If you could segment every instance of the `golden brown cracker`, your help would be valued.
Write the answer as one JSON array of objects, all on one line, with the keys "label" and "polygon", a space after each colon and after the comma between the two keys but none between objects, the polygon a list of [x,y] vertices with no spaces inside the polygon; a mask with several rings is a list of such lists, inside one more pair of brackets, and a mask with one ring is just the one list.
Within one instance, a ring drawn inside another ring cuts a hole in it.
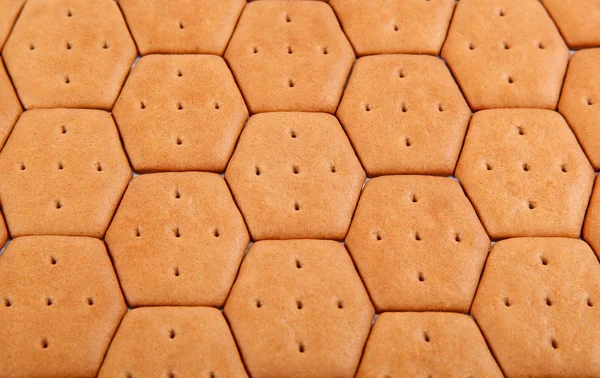
[{"label": "golden brown cracker", "polygon": [[225,174],[226,179],[254,240],[302,238],[331,239],[342,240],[345,236],[365,178],[365,174],[347,138],[335,117],[328,114],[291,112],[287,113],[266,113],[252,116],[245,127]]},{"label": "golden brown cracker", "polygon": [[125,154],[121,146],[117,129],[110,114],[99,110],[61,109],[31,110],[22,114],[0,155],[0,198],[7,223],[12,236],[37,235],[62,235],[103,237],[132,174]]},{"label": "golden brown cracker", "polygon": [[249,242],[249,236],[241,216],[223,179],[217,174],[196,172],[161,173],[138,176],[132,180],[106,235],[106,241],[128,303],[131,307],[146,306],[201,305],[219,307],[223,305],[235,278],[241,260]]},{"label": "golden brown cracker", "polygon": [[339,101],[345,82],[355,58],[352,48],[342,31],[332,10],[328,5],[318,1],[256,1],[246,5],[226,52],[225,57],[240,87],[251,113],[275,111],[305,111],[334,113]]},{"label": "golden brown cracker", "polygon": [[490,237],[496,239],[520,236],[552,236],[579,237],[594,178],[594,172],[572,132],[559,113],[538,109],[497,109],[477,112],[472,118],[455,174],[462,184]]},{"label": "golden brown cracker", "polygon": [[353,377],[374,315],[373,308],[348,254],[341,244],[333,241],[299,240],[259,241],[252,246],[242,264],[239,275],[224,309],[224,313],[231,327],[250,375],[254,377]]}]

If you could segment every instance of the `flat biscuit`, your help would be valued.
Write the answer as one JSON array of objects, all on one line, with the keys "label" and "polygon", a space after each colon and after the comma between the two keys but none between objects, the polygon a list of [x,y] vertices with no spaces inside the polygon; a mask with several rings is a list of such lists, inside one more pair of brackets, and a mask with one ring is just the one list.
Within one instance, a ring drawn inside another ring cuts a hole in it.
[{"label": "flat biscuit", "polygon": [[63,235],[103,237],[123,193],[132,174],[125,154],[122,149],[117,129],[109,113],[99,110],[52,109],[26,111],[21,116],[0,155],[0,200],[10,232],[13,237],[29,235]]},{"label": "flat biscuit", "polygon": [[226,179],[254,240],[269,239],[313,238],[342,240],[346,234],[365,178],[365,174],[347,138],[335,117],[329,114],[307,113],[266,113],[252,116],[245,127],[225,174]]},{"label": "flat biscuit", "polygon": [[572,132],[560,114],[552,111],[537,109],[498,109],[477,112],[472,118],[455,174],[462,184],[490,237],[496,239],[523,236],[560,236],[578,238],[593,185],[594,172]]},{"label": "flat biscuit", "polygon": [[58,108],[62,107],[111,109],[133,62],[137,54],[135,45],[115,1],[111,0],[56,0],[52,1],[38,0],[29,0],[25,5],[3,49],[6,66],[25,109],[40,108]]},{"label": "flat biscuit", "polygon": [[409,53],[438,55],[444,41],[453,12],[455,4],[454,0],[362,0],[332,0],[330,3],[336,14],[357,55]]},{"label": "flat biscuit", "polygon": [[2,338],[0,345],[0,377],[95,377],[119,323],[127,310],[115,274],[103,243],[96,239],[80,237],[45,236],[32,236],[13,239],[0,257],[0,331]]},{"label": "flat biscuit", "polygon": [[152,55],[141,58],[134,67],[112,111],[118,125],[128,154],[137,172],[197,170],[219,172],[224,171],[248,114],[244,101],[226,64],[221,57],[207,55]]},{"label": "flat biscuit", "polygon": [[462,0],[458,3],[441,56],[446,60],[472,109],[477,110],[492,108],[538,108],[555,109],[559,98],[562,83],[569,57],[569,51],[552,20],[538,0]]},{"label": "flat biscuit", "polygon": [[558,108],[559,112],[563,115],[573,130],[596,171],[600,169],[600,48],[595,49],[582,50],[575,53],[570,61]]},{"label": "flat biscuit", "polygon": [[356,378],[407,377],[504,377],[490,352],[475,322],[467,315],[451,313],[429,313],[383,313],[376,320],[366,346]]},{"label": "flat biscuit", "polygon": [[209,54],[222,55],[232,34],[241,13],[247,0],[220,0],[216,2],[212,0],[119,0],[119,5],[134,38],[141,55],[154,54]]},{"label": "flat biscuit", "polygon": [[348,254],[341,244],[333,241],[299,240],[261,241],[254,243],[242,264],[239,275],[224,309],[224,313],[229,323],[249,373],[253,377],[353,377],[366,341],[374,314],[372,305]]},{"label": "flat biscuit", "polygon": [[216,174],[196,172],[179,173],[161,173],[138,176],[131,181],[105,238],[126,299],[130,306],[200,305],[222,307],[233,283],[241,261],[249,242],[249,237],[243,220],[222,177]]},{"label": "flat biscuit", "polygon": [[474,210],[457,182],[449,178],[425,176],[386,176],[370,180],[365,186],[345,242],[360,275],[378,312],[389,311],[441,311],[468,312],[490,245],[490,241]]},{"label": "flat biscuit", "polygon": [[563,37],[566,41],[570,48],[575,48],[596,47],[600,46],[600,0],[579,0],[575,1],[555,0],[541,0],[542,4],[544,5],[558,27]]},{"label": "flat biscuit", "polygon": [[217,309],[204,307],[154,307],[134,309],[126,314],[112,342],[98,376],[100,378],[127,377],[207,377],[211,378],[222,377],[247,377],[246,373],[229,328],[222,314]]},{"label": "flat biscuit", "polygon": [[598,256],[600,257],[600,184],[600,180],[597,175],[595,182],[594,189],[589,203],[582,232],[582,236],[585,241],[588,242]]},{"label": "flat biscuit", "polygon": [[384,55],[360,58],[354,67],[337,114],[369,176],[406,173],[451,175],[456,164],[471,114],[470,109],[444,63],[436,57],[410,55]]},{"label": "flat biscuit", "polygon": [[8,36],[26,0],[4,0],[0,2],[0,51],[1,51]]},{"label": "flat biscuit", "polygon": [[3,147],[15,123],[22,112],[21,104],[14,90],[11,82],[4,68],[2,59],[0,57],[0,104],[2,104],[0,107],[0,149]]},{"label": "flat biscuit", "polygon": [[488,259],[471,311],[500,366],[507,377],[600,377],[600,339],[597,334],[600,324],[600,266],[590,247],[583,241],[563,238],[518,238],[501,241],[494,245]]},{"label": "flat biscuit", "polygon": [[329,5],[316,1],[257,1],[248,4],[244,10],[225,54],[226,59],[244,96],[251,113],[278,111],[302,111],[334,113],[339,101],[345,83],[355,58],[352,48],[341,29],[335,15]]}]

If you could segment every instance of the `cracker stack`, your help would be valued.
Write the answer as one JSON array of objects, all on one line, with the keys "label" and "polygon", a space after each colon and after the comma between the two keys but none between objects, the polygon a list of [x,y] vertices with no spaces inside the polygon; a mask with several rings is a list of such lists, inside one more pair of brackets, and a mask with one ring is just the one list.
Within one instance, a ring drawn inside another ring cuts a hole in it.
[{"label": "cracker stack", "polygon": [[216,0],[0,0],[0,246],[0,377],[205,377],[307,378],[312,377],[600,377],[600,189],[594,174],[600,167],[600,0]]}]

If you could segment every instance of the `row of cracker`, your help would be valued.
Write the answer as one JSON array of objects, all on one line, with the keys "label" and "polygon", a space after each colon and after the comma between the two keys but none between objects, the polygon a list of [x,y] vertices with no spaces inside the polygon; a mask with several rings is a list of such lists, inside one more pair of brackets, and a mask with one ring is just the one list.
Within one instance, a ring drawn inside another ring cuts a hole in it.
[{"label": "row of cracker", "polygon": [[[85,237],[31,236],[15,238],[0,258],[4,296],[0,311],[0,328],[6,341],[0,347],[0,375],[8,377],[50,376],[83,376],[118,377],[239,377],[312,376],[345,377],[440,376],[508,376],[598,376],[600,372],[597,299],[600,294],[600,265],[590,248],[582,241],[564,238],[518,238],[501,241],[493,247],[470,311],[476,321],[464,314],[426,311],[437,306],[412,308],[420,312],[383,313],[374,319],[374,309],[346,250],[339,242],[312,240],[258,241],[250,249],[222,312],[208,307],[144,307],[127,311],[116,277],[102,241]],[[424,288],[423,297],[451,275],[460,280],[461,268],[451,268],[440,259],[441,276],[428,275],[425,280],[412,279]],[[195,272],[184,272],[175,279],[184,280]],[[403,285],[403,281],[387,280],[387,284]],[[146,279],[146,284],[158,284],[152,279]],[[444,288],[451,297],[453,287]]]},{"label": "row of cracker", "polygon": [[[23,0],[5,2],[5,18],[2,25],[3,57],[20,98],[27,109],[71,107],[111,109],[139,49],[141,54],[187,53],[223,55],[231,68],[252,113],[271,111],[309,111],[334,112],[356,56],[389,53],[442,53],[472,109],[516,107],[556,108],[569,56],[568,48],[544,6],[538,0],[465,0],[457,5],[451,0],[374,1],[370,0],[332,1],[330,5],[319,2],[293,1],[257,1],[246,5],[245,0],[227,0],[218,4],[207,0],[197,2],[156,0],[149,2],[137,0],[87,2],[83,0],[35,1],[26,2],[10,34],[11,26],[19,14]],[[571,47],[591,47],[600,45],[596,0],[580,0],[568,6],[558,0],[544,0],[545,4],[558,22]],[[128,25],[135,39],[129,34]]]}]

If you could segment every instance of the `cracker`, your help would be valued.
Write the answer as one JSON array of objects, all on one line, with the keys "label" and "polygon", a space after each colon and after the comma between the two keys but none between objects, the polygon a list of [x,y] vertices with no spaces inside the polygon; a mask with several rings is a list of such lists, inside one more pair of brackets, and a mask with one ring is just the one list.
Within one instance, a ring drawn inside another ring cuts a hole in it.
[{"label": "cracker", "polygon": [[337,112],[339,118],[369,176],[409,173],[451,175],[458,158],[471,113],[455,82],[443,62],[435,57],[408,55],[385,55],[360,58],[356,64]]},{"label": "cracker", "polygon": [[563,37],[566,41],[570,48],[579,48],[600,46],[600,18],[598,14],[600,7],[598,0],[579,0],[575,1],[553,0],[541,0],[542,4],[544,5],[558,27]]},{"label": "cracker", "polygon": [[134,309],[126,314],[114,338],[98,376],[99,378],[126,377],[233,377],[247,377],[233,338],[224,317],[217,309],[202,307],[156,307]]},{"label": "cracker", "polygon": [[475,322],[468,315],[449,313],[435,313],[383,313],[377,319],[370,335],[356,378],[378,377],[463,377],[503,377],[502,373],[491,354]]},{"label": "cracker", "polygon": [[213,56],[185,55],[152,55],[140,59],[136,64],[120,95],[113,112],[133,167],[137,172],[199,170],[219,172],[224,171],[240,132],[248,116],[248,111],[231,73],[222,58]]},{"label": "cracker", "polygon": [[339,101],[345,82],[355,58],[352,48],[342,31],[332,10],[328,5],[318,1],[257,1],[248,4],[244,10],[225,54],[226,59],[240,87],[251,113],[275,111],[306,111],[334,113]]},{"label": "cracker", "polygon": [[346,234],[365,178],[365,174],[347,138],[335,117],[328,114],[306,113],[267,113],[252,116],[245,127],[225,174],[226,179],[254,240],[267,239],[315,238],[342,240]]},{"label": "cracker", "polygon": [[600,264],[587,244],[579,240],[560,238],[520,238],[502,241],[495,244],[488,258],[482,279],[471,311],[500,366],[508,377],[585,377],[600,376],[600,342],[597,331],[600,326],[600,314],[597,309],[600,304]]},{"label": "cracker", "polygon": [[389,311],[445,311],[468,312],[490,245],[490,241],[478,219],[477,215],[457,182],[449,178],[425,176],[387,176],[373,179],[366,184],[345,242],[348,249],[378,312]]},{"label": "cracker", "polygon": [[438,55],[444,41],[454,8],[455,0],[424,1],[420,0],[398,1],[380,0],[332,0],[330,3],[336,14],[357,55],[409,53]]},{"label": "cracker", "polygon": [[555,109],[558,101],[561,87],[569,56],[569,51],[552,20],[538,0],[462,0],[458,3],[441,55],[447,62],[472,109],[477,110],[492,108],[511,108],[509,107]]},{"label": "cracker", "polygon": [[25,109],[66,107],[111,109],[117,97],[122,85],[137,54],[135,45],[115,1],[109,0],[57,0],[53,1],[31,0],[26,3],[4,47],[3,54],[7,68]]},{"label": "cracker", "polygon": [[520,236],[552,236],[579,237],[582,224],[593,184],[594,172],[568,125],[558,113],[539,109],[500,109],[477,112],[472,118],[455,174],[462,184],[490,237],[496,239]]},{"label": "cracker", "polygon": [[0,330],[3,341],[0,345],[0,377],[95,377],[126,308],[115,274],[103,243],[96,239],[80,237],[40,236],[14,238],[0,257]]},{"label": "cracker", "polygon": [[588,242],[598,256],[600,256],[600,183],[599,185],[600,179],[596,177],[594,188],[587,211],[582,232],[583,239]]},{"label": "cracker", "polygon": [[49,110],[30,110],[22,114],[0,155],[0,200],[9,229],[13,237],[28,235],[65,235],[102,237],[109,223],[132,174],[125,154],[122,149],[117,129],[109,113],[99,110],[53,109]]},{"label": "cracker", "polygon": [[558,107],[559,112],[564,116],[576,135],[582,147],[596,170],[600,169],[600,113],[600,48],[579,51],[574,54],[570,62]]},{"label": "cracker", "polygon": [[194,0],[122,0],[118,2],[133,36],[142,55],[157,53],[161,54],[194,53],[223,55],[228,42],[246,2],[245,0]]},{"label": "cracker", "polygon": [[367,294],[344,247],[339,243],[331,241],[301,240],[282,241],[259,241],[252,246],[242,264],[239,275],[224,309],[224,313],[230,325],[250,375],[254,377],[353,377],[374,316],[374,311]]},{"label": "cracker", "polygon": [[26,0],[5,0],[0,2],[0,51],[1,51],[8,36]]},{"label": "cracker", "polygon": [[138,176],[132,180],[106,235],[106,241],[129,306],[184,305],[202,305],[222,307],[228,294],[249,241],[249,237],[243,220],[222,177],[216,174],[195,172],[179,173],[161,173]]},{"label": "cracker", "polygon": [[0,57],[0,103],[3,106],[0,106],[0,149],[2,148],[12,129],[18,118],[22,112],[21,104],[14,90],[11,82],[4,68],[2,59]]}]

